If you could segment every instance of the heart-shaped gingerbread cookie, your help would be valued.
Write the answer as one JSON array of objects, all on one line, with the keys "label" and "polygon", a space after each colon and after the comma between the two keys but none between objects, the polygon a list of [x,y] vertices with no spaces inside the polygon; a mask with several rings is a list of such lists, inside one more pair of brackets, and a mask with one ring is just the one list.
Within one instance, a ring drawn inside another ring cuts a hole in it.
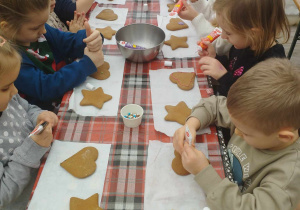
[{"label": "heart-shaped gingerbread cookie", "polygon": [[118,17],[118,15],[114,13],[114,11],[110,9],[105,9],[101,11],[96,17],[98,19],[106,20],[109,21],[113,21],[117,19]]},{"label": "heart-shaped gingerbread cookie", "polygon": [[166,26],[167,29],[171,31],[174,31],[183,29],[188,28],[188,26],[184,21],[179,18],[171,18],[169,22]]},{"label": "heart-shaped gingerbread cookie", "polygon": [[185,176],[191,174],[183,167],[181,155],[175,150],[174,153],[175,157],[172,162],[172,168],[175,173],[182,176]]},{"label": "heart-shaped gingerbread cookie", "polygon": [[100,80],[104,80],[110,77],[110,73],[109,70],[110,66],[108,62],[104,61],[104,64],[97,68],[97,72],[96,72],[91,75],[90,76],[96,79]]},{"label": "heart-shaped gingerbread cookie", "polygon": [[193,88],[194,86],[195,75],[197,75],[193,72],[175,72],[171,74],[170,77],[169,77],[172,82],[178,85],[179,88],[183,90],[189,90]]},{"label": "heart-shaped gingerbread cookie", "polygon": [[98,151],[96,148],[92,147],[86,147],[81,150],[61,163],[60,165],[71,174],[76,177],[79,178],[84,178],[94,173],[96,169],[96,165],[95,161],[97,160],[98,156]]}]

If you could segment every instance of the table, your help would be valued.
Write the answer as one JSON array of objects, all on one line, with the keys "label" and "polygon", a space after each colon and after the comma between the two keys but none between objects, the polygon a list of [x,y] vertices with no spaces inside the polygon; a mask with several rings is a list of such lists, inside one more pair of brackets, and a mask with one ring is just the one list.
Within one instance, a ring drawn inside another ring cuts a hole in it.
[{"label": "table", "polygon": [[[140,104],[144,110],[144,114],[142,124],[137,128],[132,129],[124,127],[120,113],[115,117],[84,117],[68,110],[68,102],[71,95],[72,91],[67,92],[64,96],[58,114],[59,121],[54,133],[54,139],[77,142],[104,143],[112,144],[101,202],[102,209],[143,209],[144,198],[145,178],[147,159],[147,148],[149,140],[159,140],[166,143],[173,142],[171,138],[159,132],[155,131],[152,112],[149,70],[154,70],[164,68],[171,68],[164,66],[164,60],[161,52],[156,59],[148,63],[135,63],[128,61],[125,62],[124,73],[119,106],[119,110],[125,105],[131,103]],[[157,25],[156,15],[159,14],[160,5],[158,0],[149,1],[127,0],[125,5],[108,5],[112,7],[125,8],[129,9],[127,17],[126,24],[137,23],[148,23]],[[224,170],[222,160],[225,156],[225,147],[222,138],[222,134],[216,127],[211,126],[211,134],[201,135],[197,136],[196,142],[208,144],[209,160],[220,176],[224,178],[228,171]],[[203,98],[208,97],[213,94],[210,81],[201,71],[197,71],[197,77],[200,90]],[[199,69],[197,58],[190,59],[184,58],[182,59],[173,59],[173,68],[190,68]],[[116,45],[107,45],[103,47],[104,55],[121,55]],[[34,188],[36,187],[46,159],[45,157],[42,162]],[[149,10],[147,13],[142,11],[143,3],[148,3]],[[220,147],[218,136],[220,137],[221,146]],[[95,2],[92,8],[96,6]]]}]

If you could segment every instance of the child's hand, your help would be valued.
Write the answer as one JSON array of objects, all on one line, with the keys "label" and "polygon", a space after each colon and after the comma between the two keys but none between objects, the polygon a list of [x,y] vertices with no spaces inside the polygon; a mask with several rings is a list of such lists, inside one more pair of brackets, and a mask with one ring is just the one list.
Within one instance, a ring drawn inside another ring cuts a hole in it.
[{"label": "child's hand", "polygon": [[183,151],[181,155],[182,161],[183,166],[186,170],[195,175],[197,174],[210,164],[209,163],[209,162],[203,153],[187,143],[186,144],[185,142]]},{"label": "child's hand", "polygon": [[84,53],[84,54],[88,56],[90,58],[97,68],[103,64],[104,62],[104,56],[102,50],[99,50],[95,52],[91,51],[86,47],[85,46]]},{"label": "child's hand", "polygon": [[188,4],[186,0],[182,0],[183,4],[183,6],[180,12],[178,13],[179,17],[183,19],[192,21],[197,15],[198,17],[198,12],[189,4]]},{"label": "child's hand", "polygon": [[90,26],[86,20],[84,24],[85,25],[87,38],[83,39],[83,42],[85,42],[89,51],[94,52],[98,52],[96,51],[102,50],[102,37],[100,36],[100,32],[96,30],[91,29]]},{"label": "child's hand", "polygon": [[206,56],[207,57],[202,57],[199,61],[200,69],[203,71],[204,75],[208,75],[212,77],[217,80],[227,73],[227,71],[225,68],[217,59]]},{"label": "child's hand", "polygon": [[[53,139],[52,128],[49,124],[48,126],[46,126],[44,130],[43,129],[42,133],[35,135],[31,136],[32,140],[38,144],[39,146],[44,147],[48,147],[50,146]],[[39,125],[38,123],[37,127]]]},{"label": "child's hand", "polygon": [[80,13],[77,13],[77,11],[74,11],[74,19],[70,21],[67,21],[67,25],[69,26],[69,31],[73,33],[77,33],[77,31],[84,29],[85,29],[84,23],[87,19],[85,18],[85,14],[84,12]]},{"label": "child's hand", "polygon": [[[184,140],[188,140],[186,139],[185,138],[185,133],[186,125],[176,130],[173,137],[173,146],[176,151],[181,154],[183,152]],[[189,129],[192,135],[192,144],[193,146],[195,141],[196,135],[196,130],[191,126],[189,126]]]},{"label": "child's hand", "polygon": [[46,121],[50,124],[46,127],[48,127],[48,126],[52,128],[52,127],[56,126],[58,122],[58,118],[56,114],[52,112],[48,111],[44,111],[40,113],[37,118],[37,124],[39,124],[45,121]]},{"label": "child's hand", "polygon": [[[201,57],[208,56],[214,58],[216,57],[216,53],[215,49],[212,44],[208,41],[203,41],[203,42],[208,48],[206,50],[198,51],[198,53],[200,56]],[[199,43],[202,41],[203,37],[200,42],[199,40],[197,43],[199,46]]]}]

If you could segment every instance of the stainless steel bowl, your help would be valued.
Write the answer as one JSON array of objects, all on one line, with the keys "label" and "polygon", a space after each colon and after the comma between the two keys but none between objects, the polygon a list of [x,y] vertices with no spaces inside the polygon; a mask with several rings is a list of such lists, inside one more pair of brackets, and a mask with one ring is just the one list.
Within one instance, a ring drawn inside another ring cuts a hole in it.
[{"label": "stainless steel bowl", "polygon": [[[118,47],[124,57],[129,60],[136,62],[146,62],[150,61],[156,57],[161,49],[164,43],[165,35],[164,31],[160,28],[151,24],[137,23],[138,24],[133,24],[125,26],[118,30],[115,37],[117,42]],[[119,44],[120,41],[124,41],[133,44],[141,46],[147,49],[133,49],[125,47]]]}]

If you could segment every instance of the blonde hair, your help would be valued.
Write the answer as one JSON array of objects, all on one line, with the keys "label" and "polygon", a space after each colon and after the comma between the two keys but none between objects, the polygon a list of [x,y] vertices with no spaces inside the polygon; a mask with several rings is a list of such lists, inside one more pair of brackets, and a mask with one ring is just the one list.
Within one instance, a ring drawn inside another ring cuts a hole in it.
[{"label": "blonde hair", "polygon": [[266,50],[270,48],[275,41],[282,36],[285,43],[289,38],[290,34],[290,30],[288,20],[285,14],[284,8],[284,4],[283,0],[216,0],[213,6],[213,8],[216,12],[233,31],[245,37],[247,42],[249,42],[251,47],[254,51],[255,55],[258,56],[262,55]]},{"label": "blonde hair", "polygon": [[[15,36],[20,29],[23,24],[29,21],[30,21],[29,16],[29,14],[36,12],[42,11],[48,8],[49,8],[50,0],[0,0],[0,22],[4,21],[7,22],[11,33],[11,39],[14,40]],[[0,32],[3,36],[3,29],[0,28]]]},{"label": "blonde hair", "polygon": [[268,135],[283,128],[291,127],[295,129],[300,129],[300,69],[293,66],[288,59],[271,58],[257,64],[248,71],[232,85],[229,91],[227,99],[227,105],[230,115],[240,121],[247,123],[247,125],[257,129]]},{"label": "blonde hair", "polygon": [[1,36],[0,37],[0,77],[5,74],[10,70],[17,65],[20,65],[21,61],[21,57],[17,51],[13,46],[13,45],[8,42],[10,41],[8,41]]}]

